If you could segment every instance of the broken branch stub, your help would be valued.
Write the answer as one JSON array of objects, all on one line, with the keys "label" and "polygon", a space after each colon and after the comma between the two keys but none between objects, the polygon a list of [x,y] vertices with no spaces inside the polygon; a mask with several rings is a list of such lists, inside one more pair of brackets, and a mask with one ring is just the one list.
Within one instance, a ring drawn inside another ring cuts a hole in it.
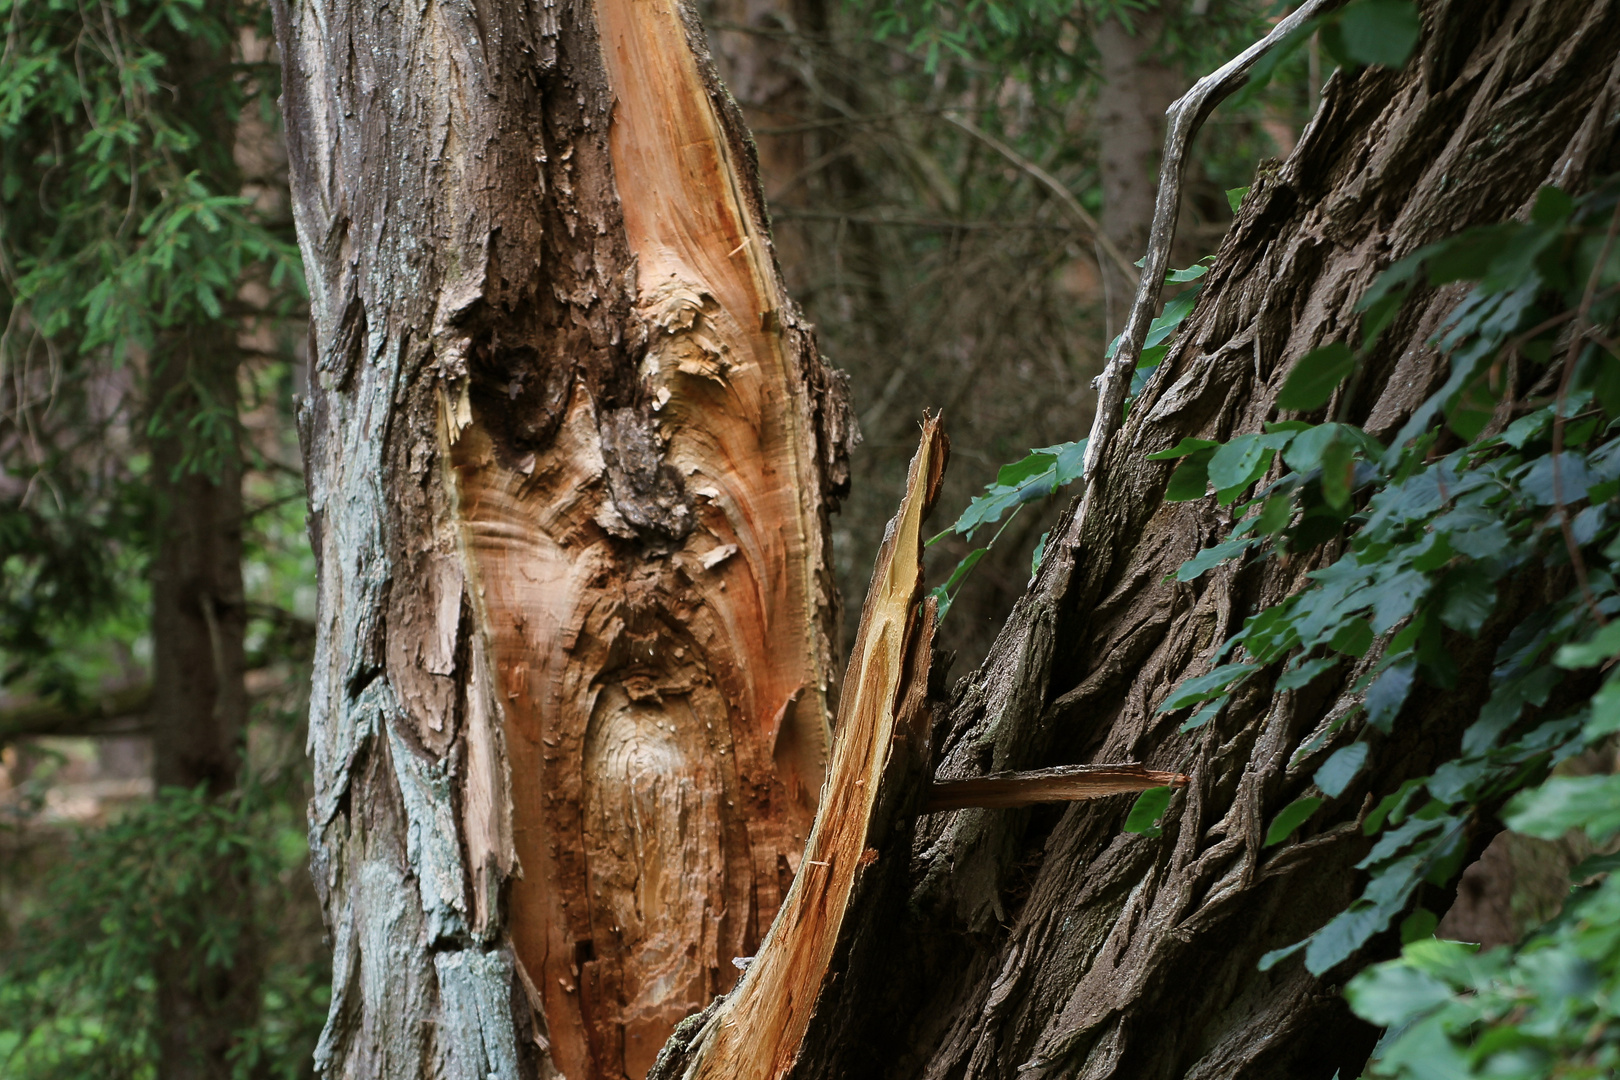
[{"label": "broken branch stub", "polygon": [[1065,766],[1031,771],[997,773],[978,777],[937,781],[931,787],[922,812],[928,813],[969,808],[1013,808],[1043,803],[1087,800],[1163,786],[1185,787],[1190,778],[1182,773],[1149,769],[1139,764]]}]

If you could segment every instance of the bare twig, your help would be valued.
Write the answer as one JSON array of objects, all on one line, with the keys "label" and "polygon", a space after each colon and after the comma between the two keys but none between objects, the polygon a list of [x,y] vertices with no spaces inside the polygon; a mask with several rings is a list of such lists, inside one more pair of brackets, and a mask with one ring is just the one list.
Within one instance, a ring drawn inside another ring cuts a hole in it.
[{"label": "bare twig", "polygon": [[1216,106],[1246,82],[1248,74],[1258,60],[1310,19],[1341,6],[1346,0],[1309,0],[1276,25],[1271,33],[1212,74],[1200,80],[1166,112],[1168,120],[1153,225],[1137,291],[1119,346],[1100,377],[1098,400],[1085,462],[1086,488],[1077,520],[1083,521],[1097,489],[1100,463],[1123,419],[1123,408],[1133,373],[1158,306],[1175,233],[1185,159],[1193,137]]},{"label": "bare twig", "polygon": [[1601,250],[1590,274],[1575,319],[1558,389],[1554,417],[1552,447],[1552,469],[1555,506],[1560,517],[1562,535],[1587,607],[1600,625],[1606,625],[1607,620],[1596,604],[1589,586],[1587,569],[1574,535],[1571,515],[1564,497],[1561,458],[1563,452],[1568,393],[1579,357],[1587,337],[1586,331],[1591,309],[1597,295],[1597,287],[1620,228],[1620,202],[1616,203]]},{"label": "bare twig", "polygon": [[970,122],[947,113],[942,116],[948,122],[976,138],[1046,186],[1089,232],[1094,241],[1104,251],[1126,279],[1134,286],[1139,285],[1141,279],[1134,265],[1103,232],[1099,223],[1079,202],[1066,185],[1040,166],[1022,155],[1001,141]]}]

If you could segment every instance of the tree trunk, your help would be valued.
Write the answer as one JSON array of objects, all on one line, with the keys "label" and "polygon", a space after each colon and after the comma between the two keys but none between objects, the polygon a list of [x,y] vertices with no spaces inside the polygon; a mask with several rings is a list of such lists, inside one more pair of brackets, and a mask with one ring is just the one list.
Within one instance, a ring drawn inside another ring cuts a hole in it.
[{"label": "tree trunk", "polygon": [[[240,453],[229,425],[235,418],[237,355],[228,327],[219,326],[179,332],[167,341],[149,382],[154,411],[150,442],[155,544],[151,569],[153,666],[150,702],[154,786],[204,790],[213,797],[235,791],[241,764],[241,741],[246,719],[244,640],[246,619],[241,572],[243,521]],[[206,943],[182,942],[161,949],[155,961],[163,1076],[183,1080],[221,1080],[233,1074],[229,1055],[237,1032],[252,1024],[258,997],[257,963],[250,941],[236,942],[229,968],[205,956]],[[244,868],[220,861],[215,895],[241,913],[252,900]],[[200,416],[225,417],[227,435],[211,443],[192,422]]]},{"label": "tree trunk", "polygon": [[672,3],[442,6],[409,10],[307,0],[276,5],[295,207],[312,293],[314,375],[301,422],[322,591],[310,732],[318,788],[311,808],[316,877],[335,944],[334,1001],[316,1059],[326,1074],[399,1077],[567,1074],[572,1079],[644,1075],[675,1023],[736,981],[733,958],[752,955],[799,863],[827,757],[836,616],[824,518],[845,479],[842,382],[824,367],[779,282],[749,144],[688,10]]},{"label": "tree trunk", "polygon": [[[1438,0],[1423,5],[1425,36],[1405,70],[1335,75],[1322,108],[1287,162],[1258,176],[1174,348],[1103,455],[1091,506],[1056,529],[1040,572],[982,668],[959,684],[937,735],[945,778],[1062,763],[1135,760],[1191,774],[1191,784],[1170,803],[1160,838],[1120,832],[1128,799],[1030,811],[969,810],[920,818],[910,837],[911,865],[866,899],[855,920],[864,928],[831,963],[842,975],[821,997],[792,1074],[797,1077],[1322,1078],[1357,1075],[1377,1034],[1350,1016],[1337,991],[1362,962],[1394,951],[1392,932],[1319,980],[1295,957],[1261,973],[1259,956],[1311,933],[1359,891],[1357,863],[1372,844],[1359,827],[1368,802],[1447,758],[1484,698],[1494,652],[1509,628],[1561,587],[1521,581],[1479,638],[1451,641],[1460,674],[1456,691],[1414,695],[1394,736],[1375,743],[1368,769],[1286,844],[1264,847],[1265,823],[1307,789],[1322,758],[1357,735],[1355,718],[1295,762],[1291,753],[1359,700],[1348,688],[1377,656],[1290,694],[1250,690],[1195,734],[1176,734],[1185,714],[1154,711],[1181,679],[1208,670],[1216,647],[1252,613],[1292,591],[1337,552],[1336,542],[1303,557],[1224,567],[1187,585],[1170,577],[1180,564],[1229,529],[1234,515],[1209,501],[1162,503],[1172,463],[1144,459],[1188,435],[1219,439],[1259,430],[1292,366],[1307,350],[1348,334],[1357,301],[1389,262],[1463,228],[1524,213],[1543,183],[1575,191],[1620,166],[1620,4],[1522,0],[1470,5]],[[1427,342],[1461,295],[1454,286],[1414,295],[1377,347],[1347,415],[1385,440],[1446,376],[1447,362]]]},{"label": "tree trunk", "polygon": [[[242,575],[244,512],[242,489],[243,452],[237,427],[239,350],[232,323],[223,319],[173,330],[159,339],[148,384],[150,472],[153,502],[151,735],[154,788],[203,789],[209,797],[227,797],[238,788],[249,702],[244,681],[247,616]],[[237,1068],[231,1056],[240,1032],[254,1026],[260,999],[259,953],[250,933],[232,942],[165,942],[154,957],[161,1070],[166,1080],[227,1080]],[[202,41],[160,25],[154,37],[170,60],[163,73],[185,118],[205,142],[198,152],[212,190],[230,192],[242,187],[232,156],[236,124],[219,105],[223,84],[232,77],[233,42]],[[208,868],[216,901],[245,924],[251,919],[252,885],[247,867],[223,852]]]},{"label": "tree trunk", "polygon": [[[1096,24],[1092,38],[1098,54],[1100,80],[1096,101],[1099,176],[1103,199],[1100,221],[1105,235],[1129,259],[1137,259],[1145,249],[1153,216],[1157,157],[1163,135],[1165,111],[1186,87],[1183,79],[1157,56],[1164,20],[1162,10],[1132,11],[1129,29],[1117,14]],[[1115,263],[1099,251],[1097,257],[1103,280],[1107,339],[1111,340],[1123,327],[1135,288]]]},{"label": "tree trunk", "polygon": [[[842,403],[778,285],[746,144],[686,12],[656,3],[400,9],[306,0],[277,6],[297,215],[312,286],[316,373],[303,420],[323,602],[312,715],[314,860],[336,950],[332,1015],[316,1055],[325,1072],[358,1076],[640,1075],[674,1020],[730,983],[729,958],[750,955],[799,860],[824,759],[831,615],[823,515],[841,479]],[[1259,428],[1294,360],[1351,324],[1355,301],[1388,262],[1462,227],[1519,213],[1545,181],[1573,189],[1619,164],[1620,2],[1431,2],[1420,52],[1403,71],[1337,75],[1289,162],[1258,177],[1175,348],[1103,456],[1089,512],[1067,518],[985,667],[960,684],[933,741],[947,779],[1061,763],[1138,760],[1193,776],[1168,809],[1162,838],[1119,833],[1124,799],[1071,808],[891,815],[851,898],[797,1049],[763,1060],[802,1076],[1328,1077],[1357,1070],[1374,1037],[1339,1002],[1340,971],[1318,980],[1293,960],[1260,974],[1257,957],[1310,931],[1354,895],[1363,798],[1439,761],[1476,708],[1497,640],[1538,595],[1502,596],[1495,629],[1457,645],[1460,692],[1421,700],[1353,785],[1289,844],[1264,849],[1262,829],[1357,722],[1290,767],[1290,749],[1349,706],[1356,669],[1288,695],[1249,692],[1191,737],[1154,706],[1256,607],[1295,589],[1323,555],[1218,570],[1187,586],[1165,577],[1231,523],[1208,502],[1162,504],[1171,464],[1143,458],[1189,434],[1221,438]],[[1386,437],[1445,372],[1427,340],[1458,294],[1417,296],[1381,341],[1349,415]]]}]

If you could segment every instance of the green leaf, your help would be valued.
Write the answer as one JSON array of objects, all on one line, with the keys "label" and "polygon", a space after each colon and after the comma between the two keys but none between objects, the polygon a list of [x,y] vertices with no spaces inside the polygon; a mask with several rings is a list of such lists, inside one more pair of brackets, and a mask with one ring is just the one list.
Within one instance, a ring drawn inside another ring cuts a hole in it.
[{"label": "green leaf", "polygon": [[1261,510],[1256,528],[1256,532],[1263,536],[1274,536],[1286,529],[1291,518],[1293,506],[1291,496],[1287,494],[1273,494],[1266,499]]},{"label": "green leaf", "polygon": [[1589,743],[1620,731],[1620,682],[1611,677],[1596,693],[1591,700],[1591,716],[1583,730],[1583,735]]},{"label": "green leaf", "polygon": [[1032,554],[1030,574],[1032,580],[1037,575],[1043,559],[1045,548],[1051,533],[1050,528],[1042,533]]},{"label": "green leaf", "polygon": [[1215,717],[1230,701],[1230,695],[1223,694],[1207,703],[1194,714],[1178,728],[1178,733],[1185,734],[1201,727]]},{"label": "green leaf", "polygon": [[1477,637],[1485,622],[1494,610],[1496,601],[1496,589],[1482,568],[1469,564],[1447,574],[1442,587],[1442,598],[1439,615],[1441,621],[1444,625]]},{"label": "green leaf", "polygon": [[1558,840],[1569,830],[1582,828],[1593,841],[1601,843],[1620,831],[1620,774],[1550,778],[1538,788],[1521,792],[1508,802],[1502,819],[1514,831],[1548,840]]},{"label": "green leaf", "polygon": [[1355,355],[1347,344],[1336,342],[1308,352],[1298,361],[1288,377],[1276,400],[1278,408],[1302,411],[1310,411],[1325,405],[1338,385],[1355,369]]},{"label": "green leaf", "polygon": [[1289,946],[1269,951],[1263,955],[1258,965],[1258,969],[1262,972],[1268,971],[1283,960],[1303,949],[1309,944],[1309,939]]},{"label": "green leaf", "polygon": [[1143,834],[1156,837],[1162,834],[1158,822],[1168,808],[1172,793],[1170,787],[1164,786],[1146,789],[1139,794],[1128,815],[1124,827],[1125,832]]},{"label": "green leaf", "polygon": [[1283,841],[1311,817],[1324,801],[1321,797],[1307,796],[1296,800],[1284,808],[1273,821],[1265,837],[1264,846],[1272,846]]},{"label": "green leaf", "polygon": [[1365,655],[1375,636],[1371,626],[1366,619],[1357,617],[1348,621],[1337,630],[1329,641],[1329,647],[1344,654],[1358,658]]},{"label": "green leaf", "polygon": [[1261,440],[1269,436],[1247,435],[1238,437],[1215,450],[1208,467],[1208,481],[1219,491],[1245,486],[1262,476],[1269,463],[1272,451]]},{"label": "green leaf", "polygon": [[1199,500],[1206,495],[1208,486],[1208,464],[1214,450],[1206,450],[1190,457],[1178,467],[1169,480],[1164,497],[1166,502],[1181,502]]},{"label": "green leaf", "polygon": [[1365,698],[1365,705],[1369,721],[1373,726],[1386,733],[1391,730],[1395,717],[1403,706],[1410,690],[1415,676],[1415,658],[1408,656],[1386,669],[1368,689]]},{"label": "green leaf", "polygon": [[1337,798],[1361,770],[1370,754],[1370,747],[1365,743],[1358,742],[1341,748],[1333,753],[1315,773],[1314,780],[1327,796]]},{"label": "green leaf", "polygon": [[1414,49],[1421,34],[1421,23],[1415,5],[1408,0],[1358,0],[1344,9],[1336,22],[1344,53],[1356,63],[1394,68],[1404,65]]},{"label": "green leaf", "polygon": [[1262,539],[1255,537],[1240,537],[1227,540],[1200,551],[1197,555],[1183,563],[1178,569],[1175,575],[1177,581],[1190,582],[1217,566],[1237,556],[1260,543]]},{"label": "green leaf", "polygon": [[1601,629],[1586,642],[1566,645],[1560,648],[1554,659],[1556,666],[1566,669],[1579,669],[1593,667],[1603,663],[1620,653],[1620,621],[1613,621]]},{"label": "green leaf", "polygon": [[1299,689],[1308,685],[1322,674],[1334,667],[1341,661],[1336,657],[1321,657],[1304,662],[1283,674],[1278,680],[1275,686],[1277,692]]},{"label": "green leaf", "polygon": [[1531,215],[1532,221],[1539,225],[1550,227],[1561,227],[1573,216],[1576,206],[1574,199],[1558,188],[1551,186],[1544,186],[1538,191]]},{"label": "green leaf", "polygon": [[1232,663],[1216,667],[1205,675],[1185,680],[1161,704],[1155,712],[1167,712],[1193,705],[1218,695],[1233,682],[1255,670],[1257,665],[1245,663]]},{"label": "green leaf", "polygon": [[1451,1000],[1452,992],[1445,983],[1426,973],[1414,969],[1399,961],[1392,961],[1372,968],[1359,974],[1347,984],[1344,991],[1353,1011],[1363,1019],[1375,1025],[1389,1027],[1402,1024]]},{"label": "green leaf", "polygon": [[1146,455],[1146,460],[1164,460],[1199,455],[1203,450],[1215,448],[1221,445],[1217,440],[1190,438],[1183,438],[1173,447]]},{"label": "green leaf", "polygon": [[1231,211],[1234,216],[1239,212],[1243,199],[1250,189],[1248,185],[1240,188],[1227,189],[1225,193]]},{"label": "green leaf", "polygon": [[1347,441],[1335,440],[1325,447],[1321,457],[1321,488],[1324,499],[1329,505],[1342,511],[1348,506],[1353,485],[1354,471],[1354,449]]},{"label": "green leaf", "polygon": [[1214,256],[1208,256],[1205,260],[1185,269],[1169,271],[1165,279],[1166,283],[1185,283],[1197,280],[1206,275],[1209,269],[1208,263],[1213,261]]},{"label": "green leaf", "polygon": [[1400,934],[1403,945],[1432,938],[1439,923],[1439,917],[1427,909],[1419,907],[1401,923]]}]

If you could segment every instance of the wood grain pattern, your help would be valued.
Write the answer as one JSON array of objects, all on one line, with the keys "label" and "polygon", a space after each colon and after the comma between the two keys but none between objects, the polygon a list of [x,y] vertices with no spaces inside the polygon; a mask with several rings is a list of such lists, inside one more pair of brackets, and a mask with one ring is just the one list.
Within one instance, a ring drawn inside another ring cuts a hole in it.
[{"label": "wood grain pattern", "polygon": [[933,603],[922,601],[922,524],[939,490],[948,447],[936,417],[924,422],[920,447],[911,464],[905,497],[880,550],[865,603],[840,702],[837,741],[824,794],[806,850],[804,871],[797,877],[769,934],[736,990],[708,1016],[679,1066],[666,1060],[659,1075],[681,1075],[690,1080],[750,1080],[779,1077],[793,1066],[828,974],[859,875],[882,855],[868,843],[874,808],[882,795],[896,739],[918,734],[923,721],[934,624]]},{"label": "wood grain pattern", "polygon": [[757,206],[746,198],[736,153],[675,3],[603,0],[595,7],[608,82],[615,101],[609,143],[626,238],[633,255],[641,404],[614,408],[575,392],[548,447],[514,458],[477,419],[451,426],[461,508],[507,723],[515,844],[523,875],[511,885],[510,927],[517,955],[541,997],[555,1064],[570,1077],[643,1077],[677,1021],[733,985],[732,957],[753,954],[797,868],[822,783],[830,738],[827,700],[832,687],[828,572],[816,439],[804,406],[807,338],[782,294]]}]

